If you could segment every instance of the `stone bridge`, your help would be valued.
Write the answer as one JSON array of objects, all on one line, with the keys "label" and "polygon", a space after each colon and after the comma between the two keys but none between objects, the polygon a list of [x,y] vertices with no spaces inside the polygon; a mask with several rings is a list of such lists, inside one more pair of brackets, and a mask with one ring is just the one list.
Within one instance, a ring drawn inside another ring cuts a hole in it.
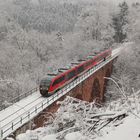
[{"label": "stone bridge", "polygon": [[[43,101],[41,105],[39,102],[39,107],[35,106],[34,108],[33,106],[33,112],[30,109],[30,113],[25,110],[25,107],[23,107],[19,110],[25,111],[22,118],[22,116],[19,116],[19,122],[17,122],[23,124],[14,131],[13,128],[16,124],[16,120],[12,122],[10,123],[12,124],[7,125],[7,130],[10,129],[12,129],[14,138],[19,134],[24,132],[28,129],[34,129],[43,126],[45,121],[47,121],[49,116],[54,113],[56,112],[59,107],[59,106],[57,103],[57,101],[61,101],[65,99],[66,96],[71,96],[75,98],[89,102],[91,102],[94,100],[101,102],[99,101],[105,101],[105,96],[104,96],[106,89],[107,81],[108,80],[103,77],[109,77],[111,74],[113,66],[113,61],[117,58],[119,53],[119,49],[115,49],[117,50],[113,51],[112,56],[107,60],[102,62],[98,65],[93,68],[81,76],[76,80],[66,86],[69,90],[67,92],[67,88],[63,92],[63,88],[61,92],[67,93],[65,94],[53,94],[55,95],[50,97],[53,99],[49,100],[48,98],[43,98]],[[25,114],[27,118],[28,116],[29,121],[25,123],[23,123],[23,118]],[[42,107],[42,111],[38,114],[37,108],[38,109]],[[44,105],[47,103],[51,102],[52,103],[46,106],[48,107],[44,107]],[[33,116],[35,117],[31,117],[32,113],[35,113],[37,114]],[[1,131],[1,134],[3,134],[3,131]],[[44,104],[43,102],[45,101],[46,103]],[[40,92],[36,93],[39,94],[39,93]],[[70,87],[72,86],[73,88]],[[58,96],[61,95],[60,97]]]},{"label": "stone bridge", "polygon": [[[60,101],[64,100],[65,97],[69,95],[70,96],[86,101],[91,102],[95,99],[97,99],[101,101],[105,101],[104,94],[105,94],[107,81],[104,77],[109,77],[111,75],[113,64],[113,60],[111,61],[103,67],[98,70],[98,71],[93,74],[88,78],[74,88],[64,96],[61,99],[60,97]],[[57,101],[56,101],[47,108],[35,118],[34,119],[33,121],[36,126],[35,128],[37,128],[43,126],[44,122],[47,121],[47,116],[49,116],[48,112],[53,113],[55,113],[59,107],[59,105],[57,105]],[[21,130],[20,128],[19,130]]]},{"label": "stone bridge", "polygon": [[[44,124],[48,119],[48,117],[52,114],[56,112],[59,107],[59,106],[56,101],[61,101],[65,99],[66,96],[71,96],[75,98],[89,102],[91,102],[95,100],[99,102],[101,101],[105,101],[104,95],[106,90],[107,80],[103,77],[109,77],[111,74],[113,66],[113,62],[118,56],[122,48],[121,47],[113,50],[112,53],[111,57],[110,57],[104,61],[103,61],[89,70],[67,85],[53,95],[48,98],[42,98],[38,90],[28,97],[16,103],[15,103],[4,110],[1,111],[0,118],[0,140],[4,139],[12,133],[14,138],[19,134],[24,132],[28,129],[34,129],[43,126]],[[13,109],[13,112],[9,111]]]}]

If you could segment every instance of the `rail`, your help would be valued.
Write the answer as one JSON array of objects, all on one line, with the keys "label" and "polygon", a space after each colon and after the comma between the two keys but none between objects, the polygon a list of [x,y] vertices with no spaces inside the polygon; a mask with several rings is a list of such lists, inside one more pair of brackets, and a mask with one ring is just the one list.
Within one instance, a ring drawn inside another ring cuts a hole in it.
[{"label": "rail", "polygon": [[[30,95],[39,90],[38,89],[37,87],[35,88],[33,88],[33,89],[18,96],[9,101],[10,104],[11,102],[11,106],[14,102],[15,103],[19,101],[24,98],[25,98]],[[0,105],[0,111],[5,109],[10,106]]]},{"label": "rail", "polygon": [[9,102],[13,103],[17,102],[26,97],[32,94],[37,91],[38,91],[38,87],[34,88],[33,89],[29,91],[24,93],[25,94],[22,94],[17,97],[16,97]]}]

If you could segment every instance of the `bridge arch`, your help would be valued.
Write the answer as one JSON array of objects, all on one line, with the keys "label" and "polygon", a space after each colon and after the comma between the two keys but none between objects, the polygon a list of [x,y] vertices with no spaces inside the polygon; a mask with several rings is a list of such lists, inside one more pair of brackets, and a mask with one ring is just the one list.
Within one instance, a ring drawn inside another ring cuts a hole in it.
[{"label": "bridge arch", "polygon": [[[103,95],[105,94],[107,85],[108,79],[106,79],[104,78],[104,82],[103,91]],[[108,77],[110,77],[111,73],[111,70],[109,69],[107,69],[104,77]],[[103,100],[104,102],[105,100],[105,96],[103,96]]]},{"label": "bridge arch", "polygon": [[95,78],[94,82],[93,83],[92,87],[91,100],[95,99],[99,100],[97,99],[100,99],[101,95],[100,97],[101,89],[100,83],[98,78]]}]

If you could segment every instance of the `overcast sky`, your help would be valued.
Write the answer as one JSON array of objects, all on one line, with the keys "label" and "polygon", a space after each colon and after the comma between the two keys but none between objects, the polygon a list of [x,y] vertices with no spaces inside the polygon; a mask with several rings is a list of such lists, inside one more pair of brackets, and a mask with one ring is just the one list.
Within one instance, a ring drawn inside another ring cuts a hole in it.
[{"label": "overcast sky", "polygon": [[137,2],[137,1],[140,2],[140,0],[103,0],[105,1],[114,2],[112,3],[117,3],[125,1],[130,3]]},{"label": "overcast sky", "polygon": [[[140,0],[101,0],[99,1],[104,1],[112,3],[117,4],[121,2],[125,1],[130,4],[136,2],[140,2]],[[65,0],[68,1],[73,2],[84,1],[82,0],[76,0],[78,1],[74,0]],[[34,3],[38,3],[38,0],[30,0]],[[89,2],[94,0],[83,0]],[[51,1],[52,0],[50,0],[50,1]],[[54,0],[54,1],[55,1],[56,0]],[[95,1],[96,1],[97,0],[95,0]]]}]

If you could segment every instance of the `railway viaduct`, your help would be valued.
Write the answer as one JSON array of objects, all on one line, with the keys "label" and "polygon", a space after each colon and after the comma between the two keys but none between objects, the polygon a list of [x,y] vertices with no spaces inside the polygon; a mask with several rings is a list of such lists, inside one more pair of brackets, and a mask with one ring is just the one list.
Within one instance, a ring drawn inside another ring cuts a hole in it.
[{"label": "railway viaduct", "polygon": [[[113,64],[113,60],[107,64],[94,73],[89,77],[74,88],[67,93],[67,94],[60,98],[59,97],[59,101],[60,101],[64,100],[67,95],[68,97],[68,95],[73,97],[76,98],[86,101],[91,102],[95,99],[100,99],[100,101],[104,101],[105,100],[104,96],[106,88],[107,80],[103,77],[109,77],[111,75]],[[55,113],[59,107],[59,105],[57,103],[58,99],[57,101],[53,102],[50,106],[45,109],[31,121],[20,128],[14,133],[16,135],[21,133],[28,129],[32,129],[40,127],[43,126],[44,122],[48,121],[47,120],[47,116],[48,118],[50,114],[47,113]],[[32,127],[32,121],[35,125],[35,127],[33,128]]]},{"label": "railway viaduct", "polygon": [[[40,95],[38,90],[36,88],[36,91],[32,91],[32,95],[30,95],[23,99],[17,102],[5,109],[1,111],[0,112],[0,140],[4,139],[11,134],[13,134],[14,138],[19,134],[24,132],[28,129],[34,129],[43,126],[44,124],[48,119],[49,115],[56,112],[58,110],[59,106],[56,101],[61,101],[65,99],[66,96],[70,96],[82,100],[89,102],[91,102],[96,99],[98,101],[103,101],[105,100],[104,95],[106,90],[107,80],[103,77],[109,77],[111,74],[114,60],[118,57],[121,48],[116,48],[118,49],[113,50],[111,57],[110,57],[105,61],[103,61],[96,66],[92,68],[67,85],[64,87],[59,91],[53,95],[48,98],[44,98]],[[13,110],[13,112],[10,111]]]}]

